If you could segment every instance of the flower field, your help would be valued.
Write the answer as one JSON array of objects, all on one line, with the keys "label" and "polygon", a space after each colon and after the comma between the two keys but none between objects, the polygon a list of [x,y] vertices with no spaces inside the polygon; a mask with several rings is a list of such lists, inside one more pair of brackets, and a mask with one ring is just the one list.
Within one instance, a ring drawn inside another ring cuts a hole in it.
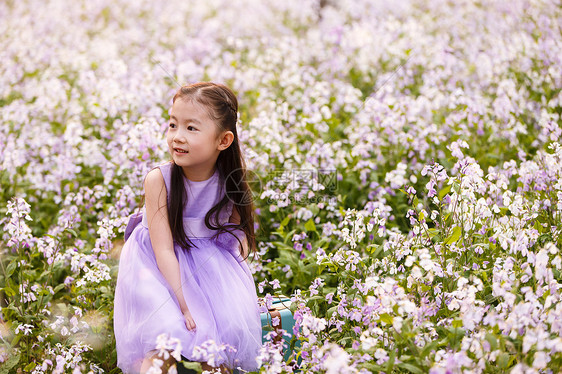
[{"label": "flower field", "polygon": [[[205,80],[226,83],[239,97],[239,134],[252,180],[259,254],[249,262],[264,312],[279,295],[291,296],[294,322],[290,357],[284,360],[281,345],[272,330],[258,358],[261,373],[558,373],[562,371],[562,93],[562,3],[558,0],[469,1],[295,0],[127,1],[7,0],[0,4],[0,373],[118,373],[113,332],[113,297],[125,225],[141,203],[143,178],[152,167],[169,159],[165,137],[171,99],[179,85]],[[202,347],[201,357],[211,360],[215,347]]]}]

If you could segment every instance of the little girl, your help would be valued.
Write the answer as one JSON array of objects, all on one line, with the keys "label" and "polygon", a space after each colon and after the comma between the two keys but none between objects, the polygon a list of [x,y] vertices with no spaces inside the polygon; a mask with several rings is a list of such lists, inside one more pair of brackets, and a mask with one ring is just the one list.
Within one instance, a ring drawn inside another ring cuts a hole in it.
[{"label": "little girl", "polygon": [[114,327],[119,367],[126,373],[145,373],[151,366],[158,336],[163,333],[181,341],[183,357],[194,361],[193,348],[211,339],[217,344],[227,344],[235,348],[235,352],[223,351],[215,362],[224,370],[238,367],[249,371],[258,369],[255,358],[261,345],[261,326],[255,284],[245,260],[250,251],[255,251],[253,205],[245,199],[250,191],[244,175],[245,165],[241,152],[236,129],[238,104],[234,93],[224,85],[211,83],[199,83],[181,87],[173,98],[167,140],[172,160],[151,170],[144,180],[145,204],[141,215],[132,216],[125,233],[125,243],[121,254],[115,296]]}]

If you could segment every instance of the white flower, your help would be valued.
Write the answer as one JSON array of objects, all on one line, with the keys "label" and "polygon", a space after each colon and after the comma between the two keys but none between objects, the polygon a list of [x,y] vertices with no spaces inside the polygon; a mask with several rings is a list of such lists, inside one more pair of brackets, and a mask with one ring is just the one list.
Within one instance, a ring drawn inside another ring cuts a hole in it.
[{"label": "white flower", "polygon": [[24,335],[29,335],[32,333],[33,325],[27,324],[19,324],[15,331],[15,334],[19,334],[20,330]]},{"label": "white flower", "polygon": [[70,335],[70,333],[67,327],[65,326],[63,326],[60,331],[62,336],[66,336]]},{"label": "white flower", "polygon": [[407,256],[407,257],[404,264],[407,267],[411,267],[413,264],[415,260],[415,257],[413,256]]},{"label": "white flower", "polygon": [[400,162],[395,170],[388,172],[385,177],[385,182],[390,183],[390,187],[393,189],[397,189],[403,186],[409,181],[406,178],[407,165],[401,162]]},{"label": "white flower", "polygon": [[377,339],[371,336],[370,335],[368,331],[363,331],[363,332],[360,337],[360,340],[362,344],[362,348],[367,351],[376,346],[378,341]]},{"label": "white flower", "polygon": [[393,328],[399,333],[401,332],[401,330],[403,322],[403,318],[395,315],[392,321]]},{"label": "white flower", "polygon": [[374,356],[378,365],[381,365],[385,363],[389,358],[388,354],[384,349],[380,348],[379,348],[375,351]]},{"label": "white flower", "polygon": [[227,344],[218,344],[211,339],[210,339],[197,346],[195,346],[192,352],[195,360],[206,362],[210,365],[214,367],[220,365],[224,361],[225,357],[225,352],[236,352],[235,348]]},{"label": "white flower", "polygon": [[326,370],[326,374],[336,374],[349,373],[353,370],[349,367],[350,355],[346,351],[339,346],[333,343],[327,343],[327,345],[322,348],[322,352],[325,352],[324,359],[321,365]]},{"label": "white flower", "polygon": [[540,284],[544,280],[547,273],[547,267],[549,259],[548,253],[545,249],[541,249],[535,258],[535,277],[539,283]]},{"label": "white flower", "polygon": [[8,240],[6,246],[11,247],[28,246],[32,239],[32,234],[31,229],[26,222],[32,220],[29,215],[30,211],[30,206],[23,198],[14,198],[8,202],[6,215],[10,216],[10,219],[6,220],[6,224],[4,226],[4,239]]},{"label": "white flower", "polygon": [[170,355],[177,361],[181,361],[181,356],[182,346],[181,341],[177,338],[171,337],[167,334],[160,334],[157,338],[156,344],[156,348],[158,352],[158,357],[162,358],[166,361]]},{"label": "white flower", "polygon": [[305,336],[309,334],[311,330],[312,332],[313,333],[318,333],[326,328],[326,320],[323,318],[318,318],[308,314],[307,314],[303,316],[302,326]]},{"label": "white flower", "polygon": [[462,153],[461,148],[469,148],[468,144],[466,141],[462,140],[458,140],[458,141],[453,142],[449,145],[446,147],[452,152],[452,156],[456,158],[460,159],[464,158],[464,154]]},{"label": "white flower", "polygon": [[546,368],[547,365],[550,360],[550,357],[543,351],[537,351],[539,352],[535,352],[534,358],[532,366],[536,369],[542,369]]}]

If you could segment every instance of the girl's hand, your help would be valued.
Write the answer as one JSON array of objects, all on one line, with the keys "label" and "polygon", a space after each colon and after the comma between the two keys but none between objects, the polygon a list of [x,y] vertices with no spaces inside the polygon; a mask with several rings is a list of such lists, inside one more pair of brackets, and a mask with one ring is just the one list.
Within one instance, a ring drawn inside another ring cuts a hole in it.
[{"label": "girl's hand", "polygon": [[196,329],[196,325],[193,318],[188,308],[183,314],[185,321],[186,326],[189,331],[194,330]]}]

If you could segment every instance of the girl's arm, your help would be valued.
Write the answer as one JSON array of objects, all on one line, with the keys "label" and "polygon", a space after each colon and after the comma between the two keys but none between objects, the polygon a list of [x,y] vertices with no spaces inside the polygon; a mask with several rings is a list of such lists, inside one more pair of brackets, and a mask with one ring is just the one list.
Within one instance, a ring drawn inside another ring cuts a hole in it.
[{"label": "girl's arm", "polygon": [[175,256],[171,230],[169,225],[167,207],[167,194],[164,179],[159,169],[154,169],[146,175],[144,186],[145,188],[145,200],[147,219],[150,239],[157,263],[159,269],[174,291],[180,306],[181,312],[184,314],[189,311],[183,295],[179,265],[176,255]]},{"label": "girl's arm", "polygon": [[[240,224],[240,217],[237,209],[236,206],[234,206],[230,217],[229,220],[230,223]],[[248,248],[247,239],[245,235],[242,241],[241,239],[242,244],[242,248],[240,248],[240,252],[243,258],[245,259],[248,253]]]}]

